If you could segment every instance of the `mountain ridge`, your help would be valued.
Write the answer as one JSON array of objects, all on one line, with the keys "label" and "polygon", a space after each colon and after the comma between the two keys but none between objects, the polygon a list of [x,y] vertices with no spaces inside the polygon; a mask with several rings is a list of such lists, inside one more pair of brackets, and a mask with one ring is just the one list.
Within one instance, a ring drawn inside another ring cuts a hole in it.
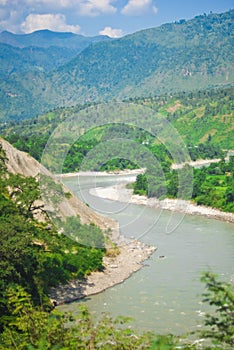
[{"label": "mountain ridge", "polygon": [[70,32],[57,32],[46,29],[44,30],[40,30],[27,34],[15,34],[8,31],[4,31],[0,33],[0,43],[8,44],[9,45],[20,48],[31,47],[31,46],[36,47],[42,47],[47,48],[51,46],[58,46],[70,48],[75,48],[79,47],[83,48],[92,42],[96,42],[111,39],[107,36],[101,35],[98,36],[88,37]]},{"label": "mountain ridge", "polygon": [[165,24],[159,27],[143,30],[119,39],[107,40],[91,44],[66,63],[48,72],[37,72],[30,70],[23,75],[19,73],[9,74],[0,85],[2,91],[0,96],[2,103],[0,114],[0,119],[22,119],[42,113],[59,106],[72,106],[78,103],[107,101],[113,99],[121,100],[126,98],[148,96],[179,91],[190,91],[234,84],[233,50],[234,32],[234,10],[219,14],[200,15],[191,20]]}]

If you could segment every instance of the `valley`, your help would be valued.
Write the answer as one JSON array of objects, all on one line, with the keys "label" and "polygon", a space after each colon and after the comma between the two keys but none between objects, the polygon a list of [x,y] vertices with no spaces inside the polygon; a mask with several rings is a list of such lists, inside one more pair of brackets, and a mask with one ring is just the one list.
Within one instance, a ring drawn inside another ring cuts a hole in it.
[{"label": "valley", "polygon": [[[233,349],[234,281],[233,259],[234,237],[234,88],[233,41],[234,9],[219,13],[209,12],[133,32],[129,34],[106,36],[107,30],[100,30],[98,35],[90,36],[41,28],[42,19],[61,21],[59,28],[72,28],[79,32],[79,25],[67,25],[65,14],[30,14],[21,25],[21,32],[15,33],[7,29],[0,33],[0,275],[0,350],[54,349],[69,350],[130,350],[145,349],[152,350],[200,350]],[[39,27],[36,31],[22,32],[31,17]],[[122,9],[121,16],[125,13],[136,3],[131,1]],[[61,11],[68,6],[69,0],[58,3]],[[100,13],[91,11],[93,22]],[[114,13],[115,7],[108,2],[108,9]],[[44,2],[44,6],[55,6],[55,2]],[[0,5],[1,9],[10,4],[4,0]],[[41,5],[36,0],[33,11]],[[80,12],[85,1],[79,2]],[[156,6],[150,7],[156,16]],[[90,1],[89,6],[97,4]]]}]

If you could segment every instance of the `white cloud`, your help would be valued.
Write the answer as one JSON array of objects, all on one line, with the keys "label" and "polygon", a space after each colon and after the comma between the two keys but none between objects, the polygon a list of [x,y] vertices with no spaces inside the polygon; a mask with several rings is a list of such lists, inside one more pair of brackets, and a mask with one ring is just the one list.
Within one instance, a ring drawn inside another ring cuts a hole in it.
[{"label": "white cloud", "polygon": [[129,0],[129,1],[126,5],[122,10],[122,14],[132,16],[136,16],[141,15],[145,13],[154,13],[156,14],[158,10],[156,6],[153,4],[153,0]]},{"label": "white cloud", "polygon": [[103,29],[104,30],[99,31],[99,34],[102,35],[106,35],[112,38],[118,38],[124,35],[124,34],[122,30],[123,29],[114,29],[108,26]]},{"label": "white cloud", "polygon": [[1,6],[5,6],[7,4],[7,0],[0,0],[0,4]]},{"label": "white cloud", "polygon": [[86,1],[81,1],[80,6],[79,4],[80,10],[80,15],[89,16],[96,16],[102,14],[114,14],[117,10],[118,9],[111,4],[115,0],[88,0]]},{"label": "white cloud", "polygon": [[22,31],[26,33],[30,33],[37,30],[48,29],[53,31],[62,32],[68,32],[79,33],[80,29],[80,25],[68,25],[66,22],[66,17],[62,14],[29,14],[21,25],[21,27]]},{"label": "white cloud", "polygon": [[17,11],[12,10],[8,11],[4,9],[0,11],[0,30],[7,30],[13,32],[17,32],[19,28],[18,29],[18,24],[21,19],[20,15],[22,15]]},{"label": "white cloud", "polygon": [[[51,9],[71,9],[76,12],[80,15],[87,16],[96,16],[102,14],[113,14],[118,10],[111,4],[117,0],[23,0],[28,4],[40,9],[44,8]],[[6,0],[0,0],[1,2]]]},{"label": "white cloud", "polygon": [[32,5],[36,5],[40,7],[46,6],[48,9],[48,7],[61,8],[66,8],[73,7],[83,1],[81,0],[43,0],[24,0],[26,4]]}]

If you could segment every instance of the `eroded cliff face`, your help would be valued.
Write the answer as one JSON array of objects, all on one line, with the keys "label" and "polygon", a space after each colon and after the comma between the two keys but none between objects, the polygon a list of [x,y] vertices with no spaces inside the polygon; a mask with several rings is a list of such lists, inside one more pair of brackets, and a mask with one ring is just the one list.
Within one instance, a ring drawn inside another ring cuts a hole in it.
[{"label": "eroded cliff face", "polygon": [[[103,230],[111,229],[115,237],[118,231],[118,226],[117,222],[93,212],[90,208],[76,197],[66,186],[62,185],[63,186],[63,190],[66,195],[57,205],[56,211],[59,213],[60,217],[65,219],[66,217],[75,216],[79,216],[82,224],[88,224],[92,223],[98,226]],[[18,150],[5,140],[0,137],[0,143],[6,154],[7,160],[6,165],[8,171],[14,174],[19,174],[25,176],[31,176],[39,179],[39,175],[40,173],[48,176],[52,178],[55,182],[59,183],[58,177],[55,179],[49,171],[40,165],[41,164],[28,154],[24,152]]]}]

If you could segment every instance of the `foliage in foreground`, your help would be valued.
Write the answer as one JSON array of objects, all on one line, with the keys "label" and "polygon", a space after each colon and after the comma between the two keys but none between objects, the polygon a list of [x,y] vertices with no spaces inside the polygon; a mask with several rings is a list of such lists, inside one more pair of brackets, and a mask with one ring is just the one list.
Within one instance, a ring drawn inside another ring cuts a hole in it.
[{"label": "foliage in foreground", "polygon": [[216,276],[212,273],[206,272],[208,273],[204,273],[201,279],[206,285],[206,290],[203,294],[203,302],[207,303],[213,307],[214,312],[206,314],[205,321],[205,328],[201,332],[201,336],[211,339],[213,345],[220,349],[234,349],[234,297],[233,288],[230,284],[218,281]]},{"label": "foliage in foreground", "polygon": [[[96,321],[92,317],[87,308],[82,305],[78,306],[77,315],[63,314],[54,309],[52,312],[47,312],[38,306],[36,308],[32,303],[30,295],[20,286],[10,286],[5,293],[8,301],[8,307],[11,312],[4,330],[0,336],[0,350],[12,349],[27,350],[39,349],[42,350],[52,349],[75,350],[93,350],[97,349],[108,350],[132,350],[136,349],[163,350],[171,350],[181,348],[186,350],[191,349],[202,349],[209,350],[222,349],[231,350],[234,345],[234,297],[231,285],[218,281],[214,274],[208,272],[204,273],[201,280],[206,284],[206,290],[203,295],[205,302],[217,308],[211,313],[206,314],[204,327],[201,332],[195,333],[196,341],[191,341],[189,334],[182,339],[172,335],[159,336],[149,332],[141,333],[133,329],[129,324],[130,319],[125,317],[120,317],[113,319],[105,314]],[[208,342],[203,341],[208,338]]]},{"label": "foliage in foreground", "polygon": [[[39,186],[38,182],[32,177],[25,177],[18,175],[14,175],[8,172],[5,165],[6,157],[5,153],[0,146],[0,263],[0,332],[4,325],[8,323],[8,318],[11,313],[7,305],[7,298],[4,292],[13,285],[14,286],[24,288],[30,295],[34,306],[43,304],[45,308],[50,306],[48,298],[48,292],[50,288],[66,282],[73,278],[83,278],[92,271],[103,270],[102,260],[104,253],[104,249],[98,249],[93,246],[85,246],[74,240],[80,235],[90,241],[93,237],[98,239],[99,241],[103,239],[103,233],[99,228],[93,225],[81,225],[77,217],[75,221],[69,218],[65,224],[65,228],[69,231],[69,236],[58,234],[56,229],[50,221],[38,222],[34,216],[35,211],[39,210],[43,210],[43,205],[36,205],[40,195]],[[70,238],[74,232],[74,239]]]},{"label": "foliage in foreground", "polygon": [[7,294],[9,307],[12,311],[11,317],[1,337],[1,344],[0,349],[44,349],[61,349],[65,350],[86,349],[117,349],[121,350],[134,349],[145,349],[149,348],[152,337],[148,332],[142,335],[138,334],[127,325],[128,319],[120,317],[114,320],[107,316],[103,316],[95,325],[86,307],[78,307],[78,314],[75,318],[68,314],[64,315],[55,311],[48,313],[32,306],[30,299],[30,295],[24,291],[20,286],[17,289],[13,288],[8,289]]}]

